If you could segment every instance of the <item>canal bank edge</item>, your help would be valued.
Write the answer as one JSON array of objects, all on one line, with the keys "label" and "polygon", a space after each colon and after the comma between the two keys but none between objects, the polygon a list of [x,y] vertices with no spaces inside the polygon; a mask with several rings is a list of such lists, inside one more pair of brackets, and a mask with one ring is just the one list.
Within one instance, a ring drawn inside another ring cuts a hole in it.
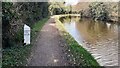
[{"label": "canal bank edge", "polygon": [[54,17],[56,22],[56,26],[60,32],[60,36],[61,34],[62,38],[63,36],[69,46],[68,47],[68,51],[70,51],[70,55],[69,55],[71,59],[68,59],[74,64],[72,65],[79,66],[91,66],[88,68],[92,67],[90,68],[99,68],[100,65],[99,64],[89,52],[80,45],[76,42],[78,41],[75,41],[75,40],[66,30],[64,26],[60,20],[59,21],[60,18],[66,16],[70,16],[68,15],[55,15]]}]

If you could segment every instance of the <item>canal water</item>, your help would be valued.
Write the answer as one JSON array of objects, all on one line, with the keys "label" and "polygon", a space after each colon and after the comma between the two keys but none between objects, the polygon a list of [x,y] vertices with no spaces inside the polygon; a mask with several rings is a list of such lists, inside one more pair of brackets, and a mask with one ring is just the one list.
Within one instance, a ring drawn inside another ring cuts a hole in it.
[{"label": "canal water", "polygon": [[99,21],[96,22],[90,19],[80,19],[76,17],[65,17],[60,19],[61,21],[64,25],[66,29],[74,38],[74,39],[88,51],[92,54],[92,55],[97,61],[101,66],[118,66],[118,28],[117,24],[115,24],[107,22],[99,22],[101,21],[97,22]]}]

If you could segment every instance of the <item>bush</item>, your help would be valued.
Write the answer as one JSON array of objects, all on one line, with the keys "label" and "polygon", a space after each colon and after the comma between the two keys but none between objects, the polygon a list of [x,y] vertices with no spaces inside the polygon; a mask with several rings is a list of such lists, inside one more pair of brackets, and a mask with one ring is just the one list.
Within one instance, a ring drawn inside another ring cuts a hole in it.
[{"label": "bush", "polygon": [[30,26],[31,28],[35,23],[33,22],[36,22],[46,17],[48,17],[49,13],[48,9],[49,5],[48,2],[24,2],[25,3],[21,2],[3,2],[2,5],[2,15],[3,13],[2,20],[2,40],[3,48],[12,47],[10,46],[17,45],[22,42],[23,38],[23,34],[22,29],[23,31],[23,25],[26,24]]},{"label": "bush", "polygon": [[102,2],[95,2],[89,5],[89,9],[90,17],[91,17],[95,20],[103,20],[101,21],[105,20],[108,20],[109,18],[109,14],[107,6]]}]

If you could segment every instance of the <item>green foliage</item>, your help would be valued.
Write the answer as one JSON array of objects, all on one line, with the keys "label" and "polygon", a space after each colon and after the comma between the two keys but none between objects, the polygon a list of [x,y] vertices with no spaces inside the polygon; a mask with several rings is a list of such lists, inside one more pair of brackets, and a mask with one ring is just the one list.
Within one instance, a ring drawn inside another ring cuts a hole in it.
[{"label": "green foliage", "polygon": [[89,9],[90,7],[89,12],[91,17],[96,20],[108,20],[109,18],[109,14],[107,6],[102,2],[95,2],[89,5]]},{"label": "green foliage", "polygon": [[[13,15],[13,14],[9,8],[11,8],[13,4],[11,3],[2,3],[2,13],[4,16],[2,18],[2,33],[3,41],[6,41],[6,43],[4,42],[2,43],[6,46],[8,46],[9,42],[10,43],[9,37],[10,29],[9,31],[10,27],[10,20],[12,19]],[[7,31],[8,33],[9,34],[6,33]],[[3,45],[3,47],[4,47],[4,46]]]},{"label": "green foliage", "polygon": [[14,41],[19,44],[21,43],[22,44],[24,39],[23,36],[24,38],[24,33],[23,29],[19,29],[21,30],[17,33],[15,35]]},{"label": "green foliage", "polygon": [[[64,4],[56,2],[54,4],[54,2],[50,4],[49,9],[49,10],[51,14],[52,15],[65,14],[66,11],[65,8],[66,10],[65,6],[63,7]],[[62,5],[61,6],[61,4],[62,4]]]},{"label": "green foliage", "polygon": [[2,8],[3,10],[2,11],[4,16],[3,17],[3,21],[4,23],[8,23],[10,22],[5,22],[4,21],[8,20],[6,21],[10,21],[13,17],[14,15],[12,14],[14,14],[11,9],[8,8],[12,8],[13,4],[14,3],[10,3],[8,2],[6,3],[2,3]]},{"label": "green foliage", "polygon": [[[27,60],[29,57],[31,51],[32,45],[31,43],[31,45],[21,46],[22,45],[17,46],[13,46],[9,48],[3,49],[2,60],[2,64],[4,68],[7,68],[4,66],[25,66],[27,64]],[[49,18],[44,18],[44,19],[38,22],[33,25],[31,30],[32,32],[31,36],[32,40],[31,39],[32,42],[32,44],[37,36],[39,30],[40,31],[43,26],[48,19]],[[16,35],[19,35],[15,37],[19,37],[15,40],[20,41],[22,34],[21,36],[22,31],[19,31],[21,32]]]},{"label": "green foliage", "polygon": [[4,66],[8,65],[6,66],[22,66],[26,64],[27,63],[26,60],[29,53],[27,52],[30,52],[31,45],[26,45],[28,46],[23,46],[19,47],[21,46],[17,47],[12,47],[8,49],[4,49],[3,51],[2,60],[2,65]]},{"label": "green foliage", "polygon": [[[48,10],[49,4],[46,2],[13,2],[15,3],[11,2],[3,2],[2,5],[2,15],[3,13],[2,20],[2,45],[4,49],[3,48],[3,53],[2,57],[3,55],[2,62],[3,66],[7,66],[5,65],[12,66],[22,66],[26,64],[27,63],[27,59],[30,52],[31,46],[32,45],[24,46],[23,45],[23,35],[24,31],[23,33],[23,28],[24,24],[26,24],[30,26],[31,28],[32,26],[31,33],[33,34],[31,34],[32,39],[38,34],[35,32],[40,30],[40,29],[48,19],[49,18],[45,19],[42,19],[47,17],[49,16],[49,12]],[[38,21],[40,22],[37,22]],[[36,22],[38,23],[35,23]],[[34,26],[35,25],[37,26]]]},{"label": "green foliage", "polygon": [[43,20],[39,21],[32,26],[32,34],[31,32],[32,35],[31,36],[34,41],[34,38],[36,38],[37,34],[43,26],[45,23],[46,21],[47,23],[48,18],[44,18]]},{"label": "green foliage", "polygon": [[37,2],[39,3],[32,2],[29,2],[25,3],[17,3],[20,4],[21,8],[20,7],[19,12],[23,18],[22,18],[24,21],[24,23],[30,26],[31,26],[35,23],[32,22],[36,22],[39,21],[39,20],[44,18],[48,16],[49,15],[49,11],[48,10],[49,4],[46,2]]},{"label": "green foliage", "polygon": [[17,44],[21,43],[23,40],[23,25],[26,24],[30,26],[31,28],[35,23],[33,22],[36,22],[40,20],[49,16],[49,12],[48,10],[49,4],[46,2],[3,2],[2,5],[2,15],[3,13],[2,20],[2,35],[3,39],[2,37],[3,48],[10,47]]},{"label": "green foliage", "polygon": [[[93,58],[91,54],[80,45],[79,45],[69,33],[65,32],[64,33],[64,37],[66,40],[69,46],[70,51],[71,51],[72,56],[73,54],[73,58],[75,58],[75,62],[73,63],[77,63],[74,65],[88,66],[99,66],[99,65],[95,59]],[[97,68],[95,67],[94,67],[92,68]],[[72,60],[73,60],[73,59],[72,58]]]}]

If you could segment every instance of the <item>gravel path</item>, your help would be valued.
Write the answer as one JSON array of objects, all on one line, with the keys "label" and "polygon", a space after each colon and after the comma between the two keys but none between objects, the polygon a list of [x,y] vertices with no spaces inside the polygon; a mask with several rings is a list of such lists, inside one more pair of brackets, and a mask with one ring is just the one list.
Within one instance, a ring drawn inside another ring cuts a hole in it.
[{"label": "gravel path", "polygon": [[66,47],[65,49],[64,45],[65,45],[64,41],[62,41],[62,38],[59,34],[59,32],[55,26],[55,23],[53,18],[52,18],[50,19],[49,19],[47,23],[44,25],[39,34],[36,40],[36,42],[33,49],[32,49],[33,51],[31,55],[31,58],[28,63],[28,66],[67,66],[69,65],[65,52]]}]

